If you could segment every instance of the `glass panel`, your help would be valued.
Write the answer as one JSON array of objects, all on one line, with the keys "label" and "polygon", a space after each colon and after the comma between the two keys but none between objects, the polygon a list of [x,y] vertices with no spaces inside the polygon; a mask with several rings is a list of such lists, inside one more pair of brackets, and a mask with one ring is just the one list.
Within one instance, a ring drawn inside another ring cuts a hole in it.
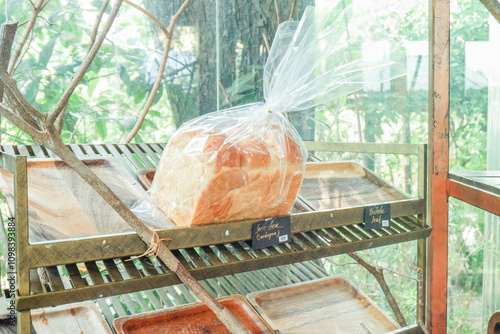
[{"label": "glass panel", "polygon": [[473,333],[486,332],[486,326],[490,316],[499,308],[499,296],[500,250],[498,246],[500,233],[498,216],[491,215],[482,210],[457,200],[450,198],[450,224],[449,253],[448,328],[458,333]]},{"label": "glass panel", "polygon": [[[489,21],[489,32],[490,36],[487,53],[486,54],[488,67],[484,70],[489,70],[488,74],[488,98],[487,131],[487,143],[486,170],[493,171],[500,171],[500,68],[496,65],[500,55],[500,25],[490,14]],[[486,245],[484,253],[483,296],[483,321],[486,321],[496,311],[500,310],[500,217],[487,213],[485,213],[485,220],[484,233]]]},{"label": "glass panel", "polygon": [[[500,26],[480,2],[466,1],[452,2],[451,48],[450,155],[450,170],[461,170],[496,171],[500,170],[500,148],[498,144],[500,136],[500,71],[497,65],[500,54]],[[456,332],[485,332],[488,319],[500,306],[500,218],[456,200],[450,199],[449,279],[448,327]]]}]

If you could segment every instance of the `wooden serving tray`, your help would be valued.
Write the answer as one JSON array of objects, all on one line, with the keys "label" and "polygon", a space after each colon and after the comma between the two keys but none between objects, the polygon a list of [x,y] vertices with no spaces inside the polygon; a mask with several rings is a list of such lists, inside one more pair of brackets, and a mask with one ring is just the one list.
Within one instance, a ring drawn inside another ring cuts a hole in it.
[{"label": "wooden serving tray", "polygon": [[[138,315],[127,316],[115,319],[113,325],[118,334],[148,334],[153,333],[157,334],[166,333],[193,334],[207,334],[211,333],[218,334],[230,333],[222,323],[204,303],[199,302],[172,308],[137,314]],[[275,333],[253,309],[243,296],[238,295],[234,295],[217,299],[220,303],[235,315],[242,323],[246,327],[254,334],[261,333]]]},{"label": "wooden serving tray", "polygon": [[[407,199],[408,197],[361,165],[353,162],[311,162],[306,164],[306,168],[303,181],[300,189],[298,193],[298,198],[291,212],[299,212],[315,210],[323,210],[365,205]],[[137,172],[138,180],[146,190],[150,189],[155,173],[156,169],[144,169]]]},{"label": "wooden serving tray", "polygon": [[298,334],[313,333],[329,333],[370,334],[387,333],[400,327],[389,317],[370,299],[342,274],[331,277],[248,294],[247,299],[270,325],[282,333],[294,333]]},{"label": "wooden serving tray", "polygon": [[85,334],[103,334],[112,333],[104,318],[95,304],[89,301],[39,309],[31,311],[31,318],[33,326],[37,334],[72,334],[76,333]]},{"label": "wooden serving tray", "polygon": [[306,170],[302,184],[298,195],[314,210],[323,210],[365,205],[408,199],[408,197],[380,178],[364,167],[354,162],[312,162],[306,164]]},{"label": "wooden serving tray", "polygon": [[[28,185],[28,211],[30,231],[30,242],[49,241],[54,240],[113,234],[132,231],[129,227],[103,199],[71,168],[61,160],[49,159],[33,159],[27,161]],[[102,158],[81,160],[116,193],[126,205],[130,207],[140,199],[146,198],[147,194],[135,178],[114,158]],[[14,201],[13,174],[0,168],[0,190],[6,199],[10,210],[14,213]],[[152,225],[153,229],[164,227]]]}]

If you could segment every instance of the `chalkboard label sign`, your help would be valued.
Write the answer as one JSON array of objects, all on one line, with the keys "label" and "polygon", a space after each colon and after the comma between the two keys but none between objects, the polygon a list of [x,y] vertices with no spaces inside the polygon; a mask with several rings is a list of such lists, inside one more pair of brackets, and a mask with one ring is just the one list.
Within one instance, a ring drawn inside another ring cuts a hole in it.
[{"label": "chalkboard label sign", "polygon": [[378,229],[376,228],[391,227],[391,209],[390,204],[383,204],[381,205],[365,207],[364,224],[365,222],[365,230]]},{"label": "chalkboard label sign", "polygon": [[252,233],[252,249],[259,249],[278,244],[289,242],[291,239],[291,223],[290,216],[286,216],[282,217],[270,218],[253,224]]}]

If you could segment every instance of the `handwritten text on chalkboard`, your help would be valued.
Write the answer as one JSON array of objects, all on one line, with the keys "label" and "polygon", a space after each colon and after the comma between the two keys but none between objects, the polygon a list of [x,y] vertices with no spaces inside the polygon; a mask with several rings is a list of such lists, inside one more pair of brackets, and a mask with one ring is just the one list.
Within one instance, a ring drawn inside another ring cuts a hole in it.
[{"label": "handwritten text on chalkboard", "polygon": [[291,224],[289,215],[282,217],[270,218],[265,220],[254,223],[252,230],[252,249],[258,249],[263,248],[277,244],[289,242],[291,239]]},{"label": "handwritten text on chalkboard", "polygon": [[391,226],[391,209],[390,204],[381,204],[381,205],[365,207],[364,224],[365,222],[365,230],[387,227]]}]

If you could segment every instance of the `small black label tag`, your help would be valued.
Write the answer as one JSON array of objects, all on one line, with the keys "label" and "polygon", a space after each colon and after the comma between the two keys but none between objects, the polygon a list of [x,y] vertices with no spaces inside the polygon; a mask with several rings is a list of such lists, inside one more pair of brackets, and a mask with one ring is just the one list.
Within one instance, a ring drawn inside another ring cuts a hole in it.
[{"label": "small black label tag", "polygon": [[391,227],[391,209],[390,204],[383,204],[375,206],[365,207],[364,224],[365,222],[365,230],[378,229],[376,228]]},{"label": "small black label tag", "polygon": [[284,216],[282,217],[270,218],[253,224],[252,231],[252,248],[257,249],[264,248],[270,246],[288,242],[291,240],[291,223],[290,216]]}]

